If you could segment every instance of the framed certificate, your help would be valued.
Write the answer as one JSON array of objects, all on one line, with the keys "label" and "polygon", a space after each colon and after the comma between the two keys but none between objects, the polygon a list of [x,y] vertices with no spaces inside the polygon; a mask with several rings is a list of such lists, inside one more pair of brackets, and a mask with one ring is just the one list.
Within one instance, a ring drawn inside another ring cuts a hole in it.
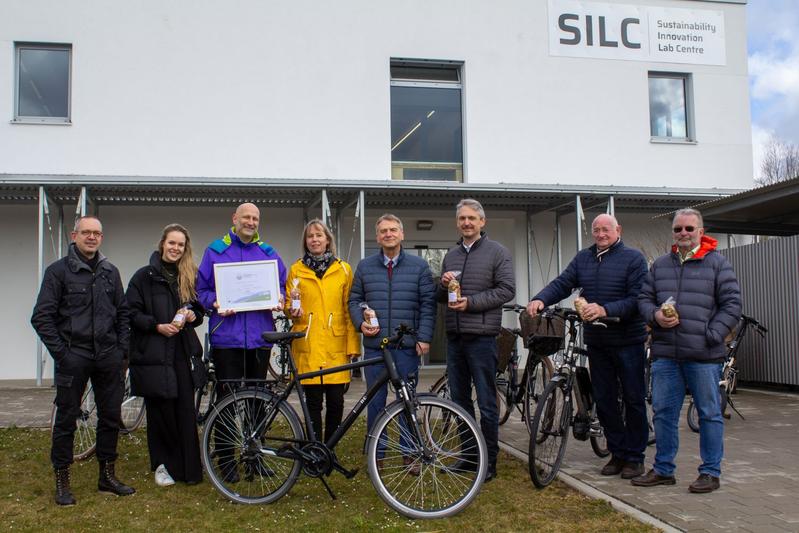
[{"label": "framed certificate", "polygon": [[217,300],[220,311],[231,310],[238,312],[271,309],[279,304],[280,293],[278,261],[274,260],[221,263],[214,264],[214,271]]}]

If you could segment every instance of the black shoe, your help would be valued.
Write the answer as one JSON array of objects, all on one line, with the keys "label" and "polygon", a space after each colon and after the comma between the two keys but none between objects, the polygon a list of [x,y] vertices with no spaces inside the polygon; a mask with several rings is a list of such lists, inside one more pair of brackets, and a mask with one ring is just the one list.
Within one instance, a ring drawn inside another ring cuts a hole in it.
[{"label": "black shoe", "polygon": [[67,506],[76,504],[76,500],[71,492],[70,481],[70,470],[68,466],[67,468],[55,469],[55,475],[56,487],[55,502],[59,505]]},{"label": "black shoe", "polygon": [[650,487],[660,485],[673,485],[677,482],[674,476],[660,476],[654,469],[650,469],[646,474],[631,479],[631,484],[635,486]]},{"label": "black shoe", "polygon": [[601,470],[600,473],[603,476],[615,476],[622,472],[622,471],[626,462],[621,459],[614,456],[610,460]]},{"label": "black shoe", "polygon": [[629,462],[625,461],[621,473],[621,479],[631,479],[640,476],[644,473],[644,467],[642,463]]},{"label": "black shoe", "polygon": [[219,464],[220,473],[222,474],[222,478],[223,482],[232,484],[237,483],[241,480],[238,472],[237,465],[236,461],[232,460],[228,460],[223,464]]},{"label": "black shoe", "polygon": [[708,474],[702,473],[689,487],[689,491],[692,493],[709,493],[720,488],[720,483],[719,478]]},{"label": "black shoe", "polygon": [[123,483],[116,478],[115,473],[114,463],[109,461],[100,461],[100,470],[98,482],[98,491],[108,492],[120,496],[125,496],[135,494],[135,489]]},{"label": "black shoe", "polygon": [[451,471],[470,472],[477,472],[478,463],[477,458],[464,458],[460,459],[450,466],[446,466],[442,468],[442,472],[446,473]]},{"label": "black shoe", "polygon": [[256,475],[263,477],[273,477],[276,475],[274,471],[266,465],[262,463],[258,460],[255,464],[246,464],[245,468],[246,476],[245,476],[248,481],[252,481]]},{"label": "black shoe", "polygon": [[489,463],[488,470],[483,483],[487,483],[491,481],[497,477],[496,463],[494,461],[493,463]]}]

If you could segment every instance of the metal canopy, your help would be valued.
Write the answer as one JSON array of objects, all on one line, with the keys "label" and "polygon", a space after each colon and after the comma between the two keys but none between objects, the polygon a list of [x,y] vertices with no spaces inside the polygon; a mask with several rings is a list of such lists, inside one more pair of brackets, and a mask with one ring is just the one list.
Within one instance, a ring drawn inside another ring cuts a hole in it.
[{"label": "metal canopy", "polygon": [[81,187],[85,186],[95,205],[232,205],[248,201],[271,207],[306,208],[319,203],[320,191],[324,191],[331,209],[339,209],[351,205],[362,190],[367,195],[369,208],[452,209],[459,199],[473,196],[489,209],[524,210],[531,214],[547,211],[563,214],[574,212],[575,198],[579,195],[584,209],[607,205],[609,197],[613,197],[614,210],[632,210],[657,213],[720,198],[740,191],[736,189],[679,189],[663,187],[652,187],[522,184],[484,184],[414,181],[368,180],[350,181],[322,179],[312,180],[233,178],[213,178],[94,176],[16,175],[0,174],[0,203],[38,203],[38,186],[44,186],[51,201],[60,204],[71,204],[79,200]]},{"label": "metal canopy", "polygon": [[720,233],[760,235],[787,236],[799,234],[799,177],[750,190],[702,204],[696,207],[703,213],[704,224],[708,230]]}]

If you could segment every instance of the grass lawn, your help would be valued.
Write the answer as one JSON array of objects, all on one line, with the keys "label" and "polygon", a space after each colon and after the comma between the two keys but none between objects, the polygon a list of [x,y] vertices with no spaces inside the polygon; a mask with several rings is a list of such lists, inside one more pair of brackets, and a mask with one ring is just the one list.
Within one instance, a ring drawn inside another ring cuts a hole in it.
[{"label": "grass lawn", "polygon": [[73,491],[79,503],[75,506],[63,508],[53,504],[54,482],[49,459],[50,436],[48,431],[32,429],[0,429],[0,523],[5,530],[24,531],[60,530],[67,531],[99,530],[122,531],[301,531],[305,532],[326,531],[484,531],[501,532],[528,531],[656,531],[612,509],[608,503],[589,499],[557,482],[542,492],[531,485],[525,464],[504,453],[499,457],[499,478],[484,486],[476,500],[463,512],[449,519],[430,521],[413,521],[404,518],[385,506],[372,488],[360,450],[363,443],[364,428],[361,424],[351,432],[336,449],[344,465],[350,467],[361,465],[361,471],[350,481],[335,472],[328,480],[338,499],[331,500],[319,480],[302,476],[287,496],[269,506],[245,506],[232,503],[220,496],[207,481],[195,486],[176,485],[168,488],[156,488],[148,464],[145,429],[120,438],[117,472],[120,479],[134,486],[138,492],[130,497],[121,498],[97,492],[97,463],[95,458],[74,465],[72,471]]}]

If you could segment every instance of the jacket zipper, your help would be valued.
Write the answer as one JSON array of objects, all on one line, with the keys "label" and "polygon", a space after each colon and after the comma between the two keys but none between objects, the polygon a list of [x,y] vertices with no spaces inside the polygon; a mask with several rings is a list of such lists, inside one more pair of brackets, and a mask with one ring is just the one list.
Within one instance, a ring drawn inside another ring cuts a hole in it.
[{"label": "jacket zipper", "polygon": [[[463,287],[463,281],[465,277],[466,268],[466,264],[468,260],[469,255],[470,251],[466,251],[465,254],[466,256],[463,263],[461,271],[461,287]],[[456,334],[460,336],[460,331],[459,312],[455,312],[456,328]],[[485,322],[485,317],[483,313],[483,322]],[[462,242],[459,246],[463,247]]]},{"label": "jacket zipper", "polygon": [[[680,301],[681,287],[683,276],[685,260],[680,263],[680,268],[678,282],[677,293],[675,298],[678,303]],[[678,340],[677,329],[676,327],[672,328],[674,337],[673,344],[675,348],[675,356],[679,352],[677,340]],[[677,260],[679,261],[679,257]]]}]

